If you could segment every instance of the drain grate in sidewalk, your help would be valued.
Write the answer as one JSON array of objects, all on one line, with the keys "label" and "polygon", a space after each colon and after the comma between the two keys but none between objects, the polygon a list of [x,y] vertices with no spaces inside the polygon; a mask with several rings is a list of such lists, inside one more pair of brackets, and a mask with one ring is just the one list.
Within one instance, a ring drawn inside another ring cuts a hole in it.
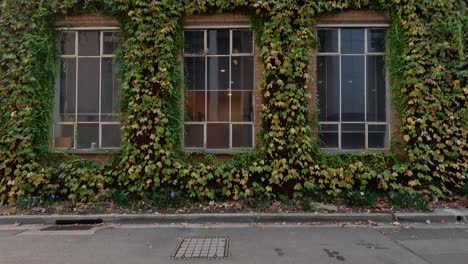
[{"label": "drain grate in sidewalk", "polygon": [[179,242],[170,259],[177,260],[186,259],[184,260],[201,259],[227,259],[229,252],[229,245],[230,237],[182,237]]}]

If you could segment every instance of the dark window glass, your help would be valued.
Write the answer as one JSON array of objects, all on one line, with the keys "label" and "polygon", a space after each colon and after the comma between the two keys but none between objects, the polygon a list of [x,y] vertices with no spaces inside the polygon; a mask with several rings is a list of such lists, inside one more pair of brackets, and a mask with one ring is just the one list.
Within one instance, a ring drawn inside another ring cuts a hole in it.
[{"label": "dark window glass", "polygon": [[100,58],[79,58],[78,61],[79,68],[78,75],[78,121],[99,121],[99,76]]},{"label": "dark window glass", "polygon": [[336,29],[321,29],[317,31],[318,37],[318,52],[329,53],[334,53],[338,52],[338,30]]},{"label": "dark window glass", "polygon": [[185,84],[187,89],[192,90],[205,90],[205,57],[185,57],[184,60],[184,68]]},{"label": "dark window glass", "polygon": [[367,48],[368,52],[385,52],[385,46],[386,30],[384,29],[368,29],[368,35],[367,39],[368,41]]},{"label": "dark window glass", "polygon": [[317,56],[317,83],[318,95],[319,117],[319,121],[339,121],[339,100],[340,96],[339,75],[339,56]]},{"label": "dark window glass", "polygon": [[60,43],[60,50],[62,55],[75,55],[75,32],[64,32],[61,34]]},{"label": "dark window glass", "polygon": [[118,115],[112,115],[120,112],[119,106],[119,102],[120,84],[115,77],[114,71],[114,67],[113,58],[102,58],[101,73],[101,113],[103,118],[107,121],[118,121]]},{"label": "dark window glass", "polygon": [[197,54],[204,53],[204,31],[185,31],[184,34],[184,52],[187,54]]},{"label": "dark window glass", "polygon": [[120,37],[118,32],[103,32],[103,54],[115,54],[116,51],[119,45]]},{"label": "dark window glass", "polygon": [[208,90],[229,90],[229,57],[208,57]]},{"label": "dark window glass", "polygon": [[189,91],[187,92],[186,101],[186,110],[185,121],[205,121],[205,92],[203,91]]},{"label": "dark window glass", "polygon": [[76,93],[76,59],[72,58],[65,58],[61,59],[60,80],[59,103],[59,112],[61,117],[61,121],[75,121],[75,115],[76,107],[75,109]]},{"label": "dark window glass", "polygon": [[100,54],[100,32],[96,31],[80,31],[78,34],[78,55],[81,56],[99,56]]},{"label": "dark window glass", "polygon": [[339,142],[338,135],[339,137],[338,125],[325,124],[321,124],[320,126],[319,137],[319,146],[322,148],[338,148],[339,146]]},{"label": "dark window glass", "polygon": [[364,53],[364,34],[365,30],[363,29],[349,28],[345,28],[341,29],[341,53],[346,54],[360,54]]},{"label": "dark window glass", "polygon": [[99,124],[97,123],[87,124],[89,123],[78,123],[77,126],[78,144],[78,148],[83,149],[91,149],[98,148],[99,146]]},{"label": "dark window glass", "polygon": [[364,81],[364,56],[342,56],[341,61],[342,65],[341,69],[342,73],[341,101],[342,121],[365,121]]},{"label": "dark window glass", "polygon": [[253,90],[253,79],[254,75],[253,62],[253,56],[245,56],[241,57],[231,57],[231,90]]},{"label": "dark window glass", "polygon": [[229,121],[229,92],[227,91],[223,91],[221,92],[207,92],[207,101],[208,121]]},{"label": "dark window glass", "polygon": [[225,55],[229,54],[230,40],[230,30],[226,30],[222,29],[224,30],[208,30],[208,54],[211,55]]},{"label": "dark window glass", "polygon": [[254,116],[253,107],[253,92],[239,92],[233,91],[231,95],[231,121],[253,121],[253,114]]},{"label": "dark window glass", "polygon": [[386,84],[385,77],[384,56],[368,56],[367,59],[367,121],[375,121],[386,122]]},{"label": "dark window glass", "polygon": [[252,53],[253,51],[253,40],[252,31],[250,30],[233,30],[232,35],[233,33],[232,50],[233,48],[232,53]]},{"label": "dark window glass", "polygon": [[210,149],[227,149],[231,146],[229,146],[230,131],[229,127],[229,123],[208,123],[207,126],[207,134],[206,138],[207,142],[207,148]]},{"label": "dark window glass", "polygon": [[385,148],[387,144],[388,135],[387,134],[387,125],[368,125],[368,147],[371,148]]},{"label": "dark window glass", "polygon": [[54,126],[54,147],[57,148],[73,148],[74,144],[74,139],[73,141],[74,135],[74,125],[63,125],[59,124]]},{"label": "dark window glass", "polygon": [[120,124],[115,125],[111,125],[103,124],[102,127],[102,147],[105,148],[116,148],[120,146],[121,138]]},{"label": "dark window glass", "polygon": [[365,124],[342,124],[341,130],[342,149],[364,149],[365,147]]},{"label": "dark window glass", "polygon": [[202,124],[185,124],[184,127],[184,146],[190,148],[203,148],[204,146],[204,125]]},{"label": "dark window glass", "polygon": [[249,124],[233,124],[232,127],[232,147],[237,148],[249,148],[253,147],[252,136],[252,132],[253,126]]}]

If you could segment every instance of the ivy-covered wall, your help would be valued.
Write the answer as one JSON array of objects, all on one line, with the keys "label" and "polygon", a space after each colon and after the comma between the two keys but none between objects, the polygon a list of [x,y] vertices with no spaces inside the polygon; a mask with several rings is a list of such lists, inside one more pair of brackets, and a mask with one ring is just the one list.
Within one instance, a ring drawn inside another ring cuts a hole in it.
[{"label": "ivy-covered wall", "polygon": [[[314,189],[322,189],[333,195],[351,189],[412,189],[441,196],[455,193],[465,181],[468,168],[467,83],[467,8],[464,0],[390,0],[293,1],[289,0],[163,0],[3,0],[0,9],[0,203],[15,203],[18,198],[28,196],[52,196],[75,201],[89,202],[108,198],[112,189],[123,191],[131,197],[138,197],[162,186],[183,191],[195,198],[232,198],[283,193],[299,195]],[[311,51],[315,44],[314,22],[322,15],[349,9],[371,9],[386,12],[390,18],[388,66],[391,72],[393,105],[400,117],[404,157],[372,153],[340,155],[330,155],[319,152],[311,130],[315,114],[309,112],[307,87],[310,82],[309,72]],[[251,16],[263,70],[261,88],[264,99],[261,117],[262,126],[260,147],[253,153],[238,154],[229,162],[219,162],[209,154],[203,162],[197,161],[190,154],[180,151],[182,124],[180,117],[181,78],[177,59],[181,45],[181,21],[184,16],[213,13],[242,13]],[[119,52],[123,93],[123,138],[122,149],[101,165],[49,150],[50,124],[57,57],[53,22],[56,18],[79,13],[89,13],[111,15],[119,19],[124,40]]]}]

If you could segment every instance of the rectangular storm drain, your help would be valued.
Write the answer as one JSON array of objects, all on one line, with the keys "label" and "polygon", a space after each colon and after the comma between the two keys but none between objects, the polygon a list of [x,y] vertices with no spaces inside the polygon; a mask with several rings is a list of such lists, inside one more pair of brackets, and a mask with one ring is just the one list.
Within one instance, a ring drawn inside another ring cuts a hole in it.
[{"label": "rectangular storm drain", "polygon": [[229,237],[182,237],[179,241],[179,243],[170,258],[174,260],[178,260],[185,259],[183,260],[202,259],[227,259],[229,252]]},{"label": "rectangular storm drain", "polygon": [[72,231],[89,230],[91,229],[95,226],[91,225],[54,225],[52,226],[51,226],[41,229],[41,231]]}]

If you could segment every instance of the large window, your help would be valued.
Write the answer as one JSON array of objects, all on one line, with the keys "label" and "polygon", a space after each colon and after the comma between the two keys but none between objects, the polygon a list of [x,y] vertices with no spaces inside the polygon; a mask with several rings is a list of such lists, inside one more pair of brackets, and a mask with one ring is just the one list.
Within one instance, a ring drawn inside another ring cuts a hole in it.
[{"label": "large window", "polygon": [[60,60],[56,83],[55,108],[54,115],[53,148],[76,149],[119,148],[121,139],[120,126],[120,111],[118,102],[120,86],[115,77],[116,64],[114,59],[119,40],[118,32],[105,30],[75,30],[73,31],[61,31],[58,46],[60,53]]},{"label": "large window", "polygon": [[224,28],[222,29],[193,29],[184,31],[184,51],[183,56],[185,87],[185,98],[184,147],[190,149],[213,150],[221,150],[253,148],[254,128],[254,46],[252,33],[251,29],[242,29]]},{"label": "large window", "polygon": [[385,68],[385,48],[386,28],[346,28],[318,28],[319,46],[317,56],[317,86],[318,94],[320,147],[326,149],[349,150],[382,149],[388,148],[389,135],[388,112],[388,101]]}]

